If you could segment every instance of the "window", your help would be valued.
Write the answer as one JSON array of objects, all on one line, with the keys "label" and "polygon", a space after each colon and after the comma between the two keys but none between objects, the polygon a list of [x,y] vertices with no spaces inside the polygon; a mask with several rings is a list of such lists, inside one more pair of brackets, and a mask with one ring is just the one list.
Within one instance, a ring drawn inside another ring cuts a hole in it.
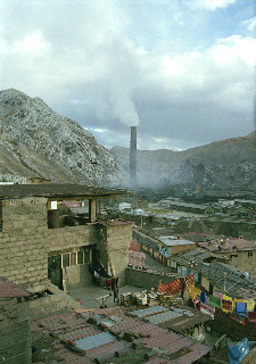
[{"label": "window", "polygon": [[69,262],[69,254],[65,254],[64,256],[63,254],[63,267],[66,267],[70,265]]},{"label": "window", "polygon": [[248,252],[248,257],[254,256],[253,255],[253,253],[252,252]]},{"label": "window", "polygon": [[83,251],[82,250],[78,252],[78,264],[83,264]]},{"label": "window", "polygon": [[84,258],[83,263],[90,263],[91,259],[91,249],[89,248],[83,248]]},{"label": "window", "polygon": [[72,253],[71,256],[71,265],[76,265],[76,253]]}]

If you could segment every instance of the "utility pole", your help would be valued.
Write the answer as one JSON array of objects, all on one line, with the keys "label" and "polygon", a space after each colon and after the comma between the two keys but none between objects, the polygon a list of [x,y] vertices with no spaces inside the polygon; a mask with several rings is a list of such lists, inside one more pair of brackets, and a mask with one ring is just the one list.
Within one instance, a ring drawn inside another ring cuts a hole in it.
[{"label": "utility pole", "polygon": [[227,272],[224,272],[223,275],[223,293],[227,292],[226,291],[226,286]]}]

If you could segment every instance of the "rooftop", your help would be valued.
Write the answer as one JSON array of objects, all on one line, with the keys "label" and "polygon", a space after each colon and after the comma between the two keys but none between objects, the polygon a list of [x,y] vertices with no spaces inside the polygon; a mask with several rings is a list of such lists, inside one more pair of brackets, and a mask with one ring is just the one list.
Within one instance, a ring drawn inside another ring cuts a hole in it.
[{"label": "rooftop", "polygon": [[145,358],[152,352],[153,348],[158,347],[158,349],[154,356],[156,360],[164,360],[163,363],[178,364],[192,364],[200,358],[204,356],[210,351],[210,347],[202,344],[194,340],[168,330],[159,327],[150,322],[144,322],[140,317],[131,317],[126,315],[124,309],[111,307],[103,309],[99,308],[95,308],[87,310],[83,309],[69,313],[41,319],[32,324],[32,333],[33,337],[37,337],[40,345],[40,336],[48,337],[52,338],[50,346],[55,348],[55,358],[61,358],[65,359],[67,364],[75,364],[73,363],[86,364],[112,362],[120,364],[129,364],[133,362],[147,363]]},{"label": "rooftop", "polygon": [[185,245],[194,244],[194,242],[188,240],[180,239],[173,239],[169,236],[160,236],[162,237],[157,238],[167,246],[174,246]]},{"label": "rooftop", "polygon": [[256,248],[256,244],[252,241],[247,240],[243,239],[232,238],[228,239],[222,241],[224,242],[213,241],[215,242],[198,242],[198,245],[210,251],[218,251],[223,250],[227,251],[238,250],[255,250]]},{"label": "rooftop", "polygon": [[[220,289],[220,292],[224,293],[232,297],[248,299],[252,298],[256,298],[256,284],[254,280],[244,277],[244,272],[234,266],[218,262],[214,262],[210,264],[203,264],[202,269],[202,274],[211,282]],[[225,293],[224,290],[224,282],[225,284]]]},{"label": "rooftop", "polygon": [[89,187],[85,185],[75,184],[16,184],[14,185],[0,185],[0,199],[12,199],[30,197],[44,197],[54,199],[79,199],[105,198],[109,198],[114,197],[118,195],[130,193],[126,190],[106,189],[100,188],[94,189]]},{"label": "rooftop", "polygon": [[4,278],[0,278],[0,298],[18,298],[23,297],[30,296],[30,293],[20,288],[13,283],[10,282]]}]

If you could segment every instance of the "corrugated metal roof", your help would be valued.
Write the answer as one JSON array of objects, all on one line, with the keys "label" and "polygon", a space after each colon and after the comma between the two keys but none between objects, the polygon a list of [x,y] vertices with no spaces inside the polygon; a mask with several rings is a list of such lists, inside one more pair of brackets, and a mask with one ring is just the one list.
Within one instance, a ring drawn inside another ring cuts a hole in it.
[{"label": "corrugated metal roof", "polygon": [[115,336],[112,335],[106,332],[103,332],[96,335],[91,336],[81,339],[75,341],[77,347],[83,350],[89,350],[98,347],[102,345],[108,344],[116,340]]},{"label": "corrugated metal roof", "polygon": [[[128,350],[133,351],[129,342],[125,340],[120,341],[110,333],[122,334],[126,332],[138,334],[137,338],[134,342],[140,344],[149,349],[156,347],[168,351],[169,358],[160,358],[160,354],[148,361],[148,364],[191,364],[203,356],[211,349],[191,339],[175,333],[159,327],[149,322],[145,322],[137,318],[128,317],[122,309],[118,308],[110,308],[102,309],[96,308],[85,311],[75,312],[59,315],[38,320],[33,325],[33,329],[41,330],[46,334],[57,334],[56,338],[53,344],[57,351],[57,355],[65,359],[68,364],[84,364],[93,363],[95,359],[111,362],[118,351]],[[89,324],[86,320],[90,317],[98,317],[100,314],[102,323],[103,316],[113,319],[116,318],[124,320],[115,324],[110,328],[110,332],[94,333],[98,326]],[[76,341],[77,347],[86,350],[86,356],[81,356],[65,347],[61,339]],[[180,314],[180,310],[176,310],[176,314]]]},{"label": "corrugated metal roof", "polygon": [[16,285],[15,284],[10,282],[6,279],[1,277],[0,280],[0,298],[13,298],[26,297],[30,296],[30,293],[20,288]]},{"label": "corrugated metal roof", "polygon": [[165,312],[151,316],[150,316],[146,319],[150,320],[148,321],[154,324],[157,324],[168,321],[176,317],[180,316],[180,314],[176,312],[170,311],[166,312]]},{"label": "corrugated metal roof", "polygon": [[141,309],[133,311],[130,312],[130,314],[135,316],[142,317],[143,317],[155,314],[157,313],[164,312],[168,311],[168,308],[158,305],[143,309]]}]

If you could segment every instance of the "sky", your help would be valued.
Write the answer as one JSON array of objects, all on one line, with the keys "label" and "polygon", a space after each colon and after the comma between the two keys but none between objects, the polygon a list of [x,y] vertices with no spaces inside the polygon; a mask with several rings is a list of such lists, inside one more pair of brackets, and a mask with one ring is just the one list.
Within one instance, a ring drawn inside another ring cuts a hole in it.
[{"label": "sky", "polygon": [[130,126],[138,126],[138,149],[161,149],[182,150],[233,137],[244,136],[254,131],[256,43],[256,18],[254,0],[21,0],[0,0],[0,90],[15,88],[32,97],[40,97],[55,111],[74,120],[91,132],[102,145],[109,149],[114,146],[130,147]]}]

